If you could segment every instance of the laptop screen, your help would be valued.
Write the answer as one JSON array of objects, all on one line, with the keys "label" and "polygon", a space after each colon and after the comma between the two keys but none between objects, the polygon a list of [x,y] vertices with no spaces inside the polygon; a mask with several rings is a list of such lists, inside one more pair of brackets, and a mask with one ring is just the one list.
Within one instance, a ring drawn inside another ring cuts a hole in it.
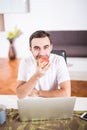
[{"label": "laptop screen", "polygon": [[77,98],[73,97],[66,97],[58,98],[60,97],[56,98],[50,98],[34,97],[30,97],[27,99],[18,100],[18,109],[21,121],[35,120],[50,119],[55,119],[53,118],[60,119],[71,118],[73,113],[75,103],[75,99]]}]

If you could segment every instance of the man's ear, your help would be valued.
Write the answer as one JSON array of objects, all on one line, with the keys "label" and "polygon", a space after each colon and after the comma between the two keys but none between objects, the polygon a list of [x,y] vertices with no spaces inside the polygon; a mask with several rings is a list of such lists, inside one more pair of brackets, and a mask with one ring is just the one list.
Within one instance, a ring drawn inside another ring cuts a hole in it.
[{"label": "man's ear", "polygon": [[30,46],[29,50],[32,51],[32,48]]}]

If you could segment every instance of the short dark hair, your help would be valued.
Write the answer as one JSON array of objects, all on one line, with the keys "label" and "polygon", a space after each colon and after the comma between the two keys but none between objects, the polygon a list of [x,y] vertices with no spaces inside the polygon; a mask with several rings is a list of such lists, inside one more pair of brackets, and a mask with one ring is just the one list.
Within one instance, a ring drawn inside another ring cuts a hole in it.
[{"label": "short dark hair", "polygon": [[36,38],[40,38],[47,37],[49,38],[51,44],[50,34],[48,32],[41,30],[37,30],[39,31],[35,31],[31,36],[30,35],[29,42],[31,48],[31,43],[32,39]]}]

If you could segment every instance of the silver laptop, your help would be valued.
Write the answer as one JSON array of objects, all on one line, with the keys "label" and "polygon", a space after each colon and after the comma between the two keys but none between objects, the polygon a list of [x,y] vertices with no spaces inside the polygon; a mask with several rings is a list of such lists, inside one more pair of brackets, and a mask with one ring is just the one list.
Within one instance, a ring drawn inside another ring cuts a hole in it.
[{"label": "silver laptop", "polygon": [[30,97],[26,99],[22,99],[17,101],[18,105],[18,109],[21,122],[22,121],[36,120],[40,120],[55,119],[62,119],[71,118],[73,113],[75,102],[76,98],[74,97],[70,97],[54,98],[50,98],[34,97]]}]

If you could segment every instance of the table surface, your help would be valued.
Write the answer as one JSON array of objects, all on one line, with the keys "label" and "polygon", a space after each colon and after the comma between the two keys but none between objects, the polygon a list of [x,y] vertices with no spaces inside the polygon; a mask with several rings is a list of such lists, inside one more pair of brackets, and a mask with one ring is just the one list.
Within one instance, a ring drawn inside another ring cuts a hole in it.
[{"label": "table surface", "polygon": [[63,119],[59,119],[53,118],[55,119],[50,118],[52,119],[40,120],[30,120],[26,122],[22,121],[24,122],[20,121],[19,113],[17,109],[7,109],[6,112],[6,122],[3,123],[5,124],[0,125],[0,130],[87,130],[87,121],[80,118],[80,117],[84,111],[74,111],[72,116],[71,118]]},{"label": "table surface", "polygon": [[87,130],[87,121],[84,120],[80,118],[80,115],[86,111],[87,111],[87,98],[83,98],[83,97],[76,98],[76,104],[75,102],[74,112],[72,118],[63,120],[62,119],[58,120],[54,119],[50,120],[52,119],[47,120],[35,121],[32,120],[28,122],[21,122],[19,116],[17,104],[17,100],[18,100],[17,96],[11,95],[0,95],[0,104],[2,104],[6,106],[7,108],[6,118],[6,122],[4,124],[0,125],[0,130],[11,130],[9,129],[14,130],[36,130],[34,129],[39,130],[45,129],[48,130],[66,130],[64,129],[69,130],[67,129],[74,130]]},{"label": "table surface", "polygon": [[[0,95],[0,104],[1,104],[5,105],[9,110],[11,108],[18,109],[17,105],[17,101],[18,99],[16,95]],[[76,100],[74,110],[77,111],[82,111],[86,110],[87,112],[87,98],[85,97],[76,97]]]}]

